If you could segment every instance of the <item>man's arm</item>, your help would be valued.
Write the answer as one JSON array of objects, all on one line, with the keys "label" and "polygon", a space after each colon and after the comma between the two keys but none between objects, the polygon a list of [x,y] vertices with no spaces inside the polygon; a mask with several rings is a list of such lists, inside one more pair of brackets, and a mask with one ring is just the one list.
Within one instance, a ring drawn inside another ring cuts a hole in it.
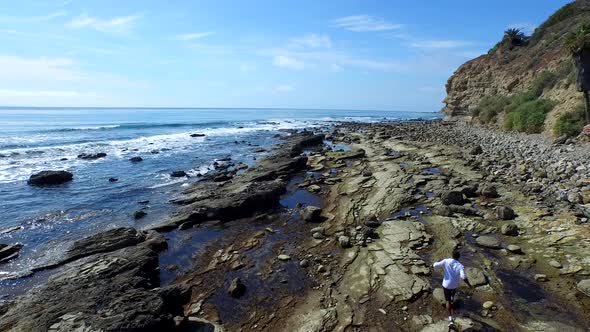
[{"label": "man's arm", "polygon": [[460,272],[460,276],[463,281],[471,288],[473,288],[473,287],[470,283],[464,270],[464,268],[461,268]]},{"label": "man's arm", "polygon": [[444,259],[438,262],[436,262],[431,266],[434,268],[439,268],[444,266]]}]

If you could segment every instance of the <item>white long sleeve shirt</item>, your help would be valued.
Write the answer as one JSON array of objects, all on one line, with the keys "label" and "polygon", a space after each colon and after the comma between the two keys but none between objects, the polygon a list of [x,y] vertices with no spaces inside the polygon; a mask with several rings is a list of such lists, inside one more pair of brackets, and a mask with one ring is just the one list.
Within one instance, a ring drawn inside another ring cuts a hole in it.
[{"label": "white long sleeve shirt", "polygon": [[464,270],[464,266],[459,262],[451,258],[447,258],[433,264],[433,268],[437,268],[444,267],[444,272],[443,287],[447,289],[456,289],[459,285],[459,278],[464,280],[467,278]]}]

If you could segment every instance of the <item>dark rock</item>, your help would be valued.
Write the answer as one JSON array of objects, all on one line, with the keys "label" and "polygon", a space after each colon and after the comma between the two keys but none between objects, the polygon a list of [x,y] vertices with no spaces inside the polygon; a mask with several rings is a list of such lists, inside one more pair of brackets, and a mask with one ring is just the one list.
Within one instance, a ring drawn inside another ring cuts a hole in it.
[{"label": "dark rock", "polygon": [[61,272],[49,279],[46,284],[28,292],[9,305],[0,320],[0,330],[29,331],[71,331],[75,330],[96,331],[169,331],[174,329],[173,317],[181,312],[182,308],[173,303],[168,303],[166,298],[158,291],[159,281],[158,254],[151,249],[141,246],[133,246],[110,253],[96,255],[74,262]]},{"label": "dark rock", "polygon": [[109,182],[117,182],[118,180],[118,178],[115,178],[111,177],[110,179],[109,177]]},{"label": "dark rock", "polygon": [[458,213],[469,216],[481,216],[481,212],[474,208],[470,206],[458,205],[449,205],[449,210],[450,208],[451,213]]},{"label": "dark rock", "polygon": [[470,150],[469,154],[472,155],[478,155],[483,153],[483,150],[481,146],[479,145],[476,146]]},{"label": "dark rock", "polygon": [[373,219],[366,220],[364,224],[369,227],[373,228],[377,228],[377,227],[381,226],[381,222],[375,218],[371,218]]},{"label": "dark rock", "polygon": [[443,205],[438,205],[440,206],[436,206],[433,210],[433,213],[437,215],[447,217],[451,217],[453,213],[453,212],[449,206]]},{"label": "dark rock", "polygon": [[363,171],[362,175],[365,177],[370,177],[372,176],[372,172],[370,170],[367,170]]},{"label": "dark rock", "polygon": [[193,133],[195,134],[190,134],[190,137],[195,137],[193,138],[200,137],[204,137],[207,135],[199,133]]},{"label": "dark rock", "polygon": [[186,177],[187,175],[188,174],[184,171],[180,170],[181,171],[174,171],[169,175],[172,177]]},{"label": "dark rock", "polygon": [[146,212],[141,210],[136,210],[138,211],[135,211],[133,215],[134,219],[136,219],[137,220],[142,218],[146,216],[147,214]]},{"label": "dark rock", "polygon": [[338,240],[339,243],[342,248],[350,248],[351,246],[351,242],[349,237],[343,235],[339,237]]},{"label": "dark rock", "polygon": [[245,292],[246,291],[246,287],[243,283],[240,278],[237,278],[233,279],[228,289],[228,293],[233,297],[238,298],[242,296]]},{"label": "dark rock", "polygon": [[117,228],[96,234],[74,242],[70,249],[67,250],[66,255],[70,261],[95,254],[109,252],[131,246],[133,246],[145,241],[146,237],[145,233],[139,232],[133,228]]},{"label": "dark rock", "polygon": [[19,253],[23,246],[22,244],[18,243],[13,245],[0,244],[0,263],[3,263],[8,261],[17,257]]},{"label": "dark rock", "polygon": [[502,220],[511,220],[515,218],[516,216],[512,208],[505,206],[501,206],[496,208],[496,213],[498,218]]},{"label": "dark rock", "polygon": [[326,135],[321,134],[319,135],[308,134],[304,135],[295,143],[291,149],[291,156],[296,156],[302,153],[304,148],[315,146],[323,143],[325,136]]},{"label": "dark rock", "polygon": [[69,172],[65,171],[43,171],[32,175],[31,176],[28,181],[29,185],[39,186],[52,185],[56,185],[65,183],[71,181],[73,178],[73,174]]},{"label": "dark rock", "polygon": [[308,222],[312,223],[315,222],[319,222],[321,221],[321,217],[322,209],[317,207],[312,206],[308,206],[308,207],[303,208],[300,212],[301,217],[304,222]]},{"label": "dark rock", "polygon": [[487,183],[479,187],[479,194],[482,196],[489,198],[495,198],[499,197],[496,186],[491,184]]},{"label": "dark rock", "polygon": [[134,157],[133,157],[129,159],[130,162],[135,163],[142,162],[143,160],[144,159],[138,156]]},{"label": "dark rock", "polygon": [[214,177],[213,181],[216,182],[223,182],[231,180],[233,177],[232,175],[228,173],[224,173],[224,174],[219,175],[215,177]]},{"label": "dark rock", "polygon": [[465,200],[462,193],[458,191],[454,191],[450,190],[452,191],[447,191],[442,194],[441,196],[441,200],[444,205],[461,205],[465,203]]},{"label": "dark rock", "polygon": [[78,159],[89,160],[93,160],[103,158],[107,156],[107,154],[102,152],[98,152],[100,153],[83,153],[78,155],[77,157]]},{"label": "dark rock", "polygon": [[501,226],[501,233],[508,236],[516,236],[519,234],[519,230],[517,225],[513,223],[508,223]]}]

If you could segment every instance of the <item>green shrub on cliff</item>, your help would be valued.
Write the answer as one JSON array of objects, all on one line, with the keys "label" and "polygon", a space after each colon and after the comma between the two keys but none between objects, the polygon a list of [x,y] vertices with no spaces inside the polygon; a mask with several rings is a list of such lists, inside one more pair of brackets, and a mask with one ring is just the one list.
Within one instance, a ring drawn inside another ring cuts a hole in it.
[{"label": "green shrub on cliff", "polygon": [[533,99],[525,102],[517,106],[514,110],[507,113],[504,122],[504,128],[508,130],[512,130],[529,133],[538,133],[543,131],[546,115],[552,110],[555,104],[552,101],[544,99]]},{"label": "green shrub on cliff", "polygon": [[497,115],[503,112],[505,107],[510,103],[510,99],[508,97],[501,95],[497,95],[493,96],[487,96],[482,99],[477,107],[474,111],[472,115],[479,118],[482,123],[488,123],[495,119]]},{"label": "green shrub on cliff", "polygon": [[579,134],[582,130],[585,124],[585,112],[584,105],[580,104],[574,111],[565,113],[559,116],[555,124],[553,129],[556,136],[566,136],[571,137]]},{"label": "green shrub on cliff", "polygon": [[549,71],[542,71],[532,83],[529,89],[523,92],[510,96],[496,95],[483,97],[472,115],[477,118],[483,123],[489,123],[494,121],[500,113],[505,114],[503,125],[505,129],[531,133],[543,132],[544,123],[546,116],[554,107],[554,102],[546,99],[538,98],[543,94],[544,90],[552,88],[558,80],[558,76],[554,73]]},{"label": "green shrub on cliff", "polygon": [[533,82],[530,89],[533,94],[538,97],[542,94],[545,89],[550,89],[554,86],[557,81],[557,75],[552,72],[546,70],[540,73],[539,75]]}]

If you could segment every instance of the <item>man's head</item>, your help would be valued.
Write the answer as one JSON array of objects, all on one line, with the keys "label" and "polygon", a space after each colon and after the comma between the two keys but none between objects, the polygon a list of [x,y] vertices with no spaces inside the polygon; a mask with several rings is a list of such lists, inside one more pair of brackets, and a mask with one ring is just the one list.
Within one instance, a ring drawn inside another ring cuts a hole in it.
[{"label": "man's head", "polygon": [[460,256],[460,254],[459,250],[453,250],[452,257],[453,259],[458,260],[459,260]]}]

